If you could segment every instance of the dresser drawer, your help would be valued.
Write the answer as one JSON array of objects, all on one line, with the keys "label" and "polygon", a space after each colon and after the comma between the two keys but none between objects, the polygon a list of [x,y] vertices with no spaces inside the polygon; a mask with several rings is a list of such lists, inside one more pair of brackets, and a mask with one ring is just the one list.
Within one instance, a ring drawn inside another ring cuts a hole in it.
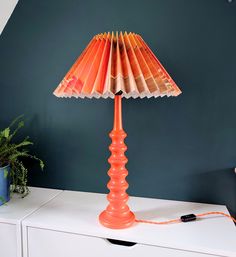
[{"label": "dresser drawer", "polygon": [[28,257],[50,257],[54,256],[59,257],[63,257],[67,256],[74,257],[92,257],[96,256],[101,257],[144,257],[142,256],[155,257],[159,256],[162,257],[205,257],[209,255],[166,248],[159,247],[153,246],[148,245],[136,244],[132,246],[127,246],[121,245],[109,240],[97,237],[74,234],[50,230],[46,230],[37,228],[27,227],[28,248]]},{"label": "dresser drawer", "polygon": [[0,256],[3,257],[16,257],[17,255],[17,240],[16,225],[12,224],[2,223],[0,223]]}]

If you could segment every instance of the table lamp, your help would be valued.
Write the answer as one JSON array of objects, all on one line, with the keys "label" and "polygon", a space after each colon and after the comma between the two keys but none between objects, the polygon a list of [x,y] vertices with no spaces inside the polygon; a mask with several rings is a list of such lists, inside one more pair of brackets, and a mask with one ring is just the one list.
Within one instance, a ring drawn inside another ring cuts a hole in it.
[{"label": "table lamp", "polygon": [[118,229],[130,227],[135,221],[135,216],[127,204],[128,198],[129,197],[126,191],[129,185],[126,180],[128,172],[125,166],[128,160],[124,154],[127,149],[124,140],[127,135],[123,129],[122,124],[122,98],[135,98],[173,96],[177,96],[182,92],[180,90],[139,34],[132,33],[113,32],[95,35],[83,52],[78,58],[54,92],[57,97],[63,97],[114,98],[114,122],[113,129],[109,135],[112,141],[109,148],[111,155],[108,161],[110,164],[110,168],[108,172],[110,179],[107,186],[110,191],[107,197],[109,203],[107,207],[99,216],[100,223],[106,227],[114,229]]}]

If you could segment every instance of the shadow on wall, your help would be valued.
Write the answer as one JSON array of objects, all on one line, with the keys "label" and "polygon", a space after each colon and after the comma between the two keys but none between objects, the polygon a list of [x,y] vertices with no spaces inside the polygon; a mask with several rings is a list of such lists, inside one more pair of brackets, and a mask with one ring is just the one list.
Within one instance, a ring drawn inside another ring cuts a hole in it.
[{"label": "shadow on wall", "polygon": [[236,176],[234,172],[234,168],[229,168],[225,169],[204,172],[196,174],[189,177],[189,181],[186,181],[186,184],[189,184],[188,195],[193,201],[199,202],[203,202],[220,203],[225,204],[228,208],[232,215],[236,216]]}]

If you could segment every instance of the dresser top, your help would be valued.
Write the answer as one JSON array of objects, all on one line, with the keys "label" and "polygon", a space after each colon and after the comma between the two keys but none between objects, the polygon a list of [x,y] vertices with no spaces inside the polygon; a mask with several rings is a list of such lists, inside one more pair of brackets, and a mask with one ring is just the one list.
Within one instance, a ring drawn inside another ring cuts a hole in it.
[{"label": "dresser top", "polygon": [[[213,216],[201,219],[194,222],[163,225],[154,225],[138,223],[128,229],[114,230],[103,227],[98,220],[98,216],[102,210],[104,210],[107,204],[106,195],[95,193],[64,191],[37,211],[28,217],[23,221],[23,225],[34,227],[66,232],[128,241],[145,244],[158,246],[206,253],[227,256],[236,256],[236,228],[233,222],[229,219],[219,216]],[[191,213],[200,213],[214,211],[220,211],[228,213],[227,208],[222,205],[216,205],[188,202],[163,200],[157,199],[134,197],[130,197],[129,202],[130,209],[135,213],[137,219],[143,219],[161,221],[177,218],[183,215]]]},{"label": "dresser top", "polygon": [[3,222],[13,224],[17,224],[28,215],[35,211],[36,210],[45,203],[53,198],[61,192],[63,191],[61,190],[49,189],[43,188],[39,188],[31,187],[29,188],[30,192],[26,197],[22,198],[21,195],[17,194],[13,194],[9,202],[1,206],[0,207],[0,222]]}]

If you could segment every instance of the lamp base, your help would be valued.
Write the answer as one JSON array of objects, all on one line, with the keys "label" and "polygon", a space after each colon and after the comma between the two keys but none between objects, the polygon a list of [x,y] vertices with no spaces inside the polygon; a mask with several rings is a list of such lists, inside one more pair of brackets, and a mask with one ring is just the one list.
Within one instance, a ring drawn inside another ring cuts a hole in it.
[{"label": "lamp base", "polygon": [[118,216],[114,216],[110,214],[108,214],[110,213],[106,210],[99,215],[99,220],[102,225],[108,228],[113,229],[121,229],[131,227],[135,221],[135,217],[134,213],[130,211],[127,213],[122,217]]},{"label": "lamp base", "polygon": [[122,116],[121,95],[115,95],[114,116],[114,124],[113,129],[109,135],[112,141],[109,150],[111,151],[111,155],[108,160],[111,166],[108,172],[110,179],[107,186],[110,191],[107,197],[109,203],[106,209],[100,214],[99,219],[100,223],[106,227],[113,229],[120,229],[130,227],[135,221],[135,215],[130,210],[127,203],[129,197],[126,191],[129,185],[126,180],[126,176],[128,175],[128,171],[125,166],[128,160],[124,153],[128,149],[124,142],[127,135],[123,129],[122,124]]}]

